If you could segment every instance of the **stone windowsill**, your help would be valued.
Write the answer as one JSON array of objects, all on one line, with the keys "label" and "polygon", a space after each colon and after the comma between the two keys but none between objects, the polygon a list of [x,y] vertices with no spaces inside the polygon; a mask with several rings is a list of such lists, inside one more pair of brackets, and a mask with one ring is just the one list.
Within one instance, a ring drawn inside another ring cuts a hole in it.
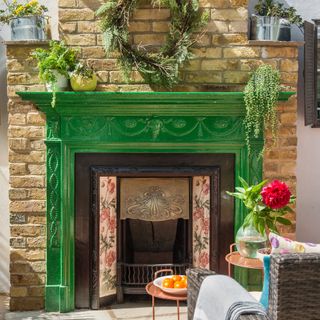
[{"label": "stone windowsill", "polygon": [[249,40],[249,45],[254,46],[266,46],[285,47],[299,47],[304,45],[304,41],[278,41],[260,40]]},{"label": "stone windowsill", "polygon": [[9,40],[11,41],[2,41],[2,44],[4,44],[8,46],[36,46],[34,45],[41,46],[46,46],[49,44],[49,40],[31,40],[17,41],[13,41]]}]

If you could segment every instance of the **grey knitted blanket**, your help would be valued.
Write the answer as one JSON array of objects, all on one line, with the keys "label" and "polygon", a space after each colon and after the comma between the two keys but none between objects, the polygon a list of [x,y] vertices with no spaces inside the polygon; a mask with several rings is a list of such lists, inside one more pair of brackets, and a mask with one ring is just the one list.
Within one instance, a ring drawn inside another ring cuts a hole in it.
[{"label": "grey knitted blanket", "polygon": [[233,279],[229,277],[221,275],[214,275],[212,276],[208,276],[203,282],[200,289],[193,320],[237,320],[241,314],[257,314],[266,315],[264,308],[239,284]]}]

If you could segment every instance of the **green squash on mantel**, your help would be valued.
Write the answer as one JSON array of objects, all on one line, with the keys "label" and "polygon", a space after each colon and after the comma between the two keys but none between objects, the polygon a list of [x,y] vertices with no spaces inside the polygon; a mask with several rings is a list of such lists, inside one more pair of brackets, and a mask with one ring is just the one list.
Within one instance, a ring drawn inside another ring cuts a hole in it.
[{"label": "green squash on mantel", "polygon": [[86,78],[80,75],[73,75],[70,77],[70,81],[72,89],[77,92],[93,91],[96,89],[97,85],[97,77],[94,73],[91,78]]}]

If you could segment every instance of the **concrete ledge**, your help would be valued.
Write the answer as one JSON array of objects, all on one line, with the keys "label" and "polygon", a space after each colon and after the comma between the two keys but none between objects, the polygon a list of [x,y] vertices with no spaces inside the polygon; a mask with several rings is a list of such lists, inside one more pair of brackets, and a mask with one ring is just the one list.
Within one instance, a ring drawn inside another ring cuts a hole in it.
[{"label": "concrete ledge", "polygon": [[254,46],[266,46],[285,47],[299,47],[304,45],[304,41],[278,41],[260,40],[249,40],[249,45]]}]

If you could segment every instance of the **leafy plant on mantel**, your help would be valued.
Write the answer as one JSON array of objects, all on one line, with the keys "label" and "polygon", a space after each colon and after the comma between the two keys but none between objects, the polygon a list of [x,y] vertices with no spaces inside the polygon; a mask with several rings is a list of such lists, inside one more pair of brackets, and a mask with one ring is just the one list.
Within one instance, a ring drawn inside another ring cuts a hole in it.
[{"label": "leafy plant on mantel", "polygon": [[[271,130],[273,144],[276,143],[278,130],[279,120],[278,122],[277,104],[280,92],[280,72],[269,65],[261,65],[253,72],[244,90],[244,98],[246,109],[246,114],[244,122],[246,141],[250,155],[251,147],[252,137],[256,139],[263,135],[266,128]],[[264,147],[260,155],[262,155],[266,145],[267,139],[264,134]]]},{"label": "leafy plant on mantel", "polygon": [[195,36],[195,32],[200,32],[208,20],[208,14],[200,10],[199,0],[152,0],[151,3],[160,7],[164,6],[169,8],[171,12],[171,21],[170,28],[166,43],[162,47],[159,52],[148,52],[146,46],[139,45],[133,46],[130,42],[130,37],[128,29],[130,22],[130,18],[139,1],[137,0],[107,0],[96,12],[97,17],[101,19],[101,29],[103,33],[104,45],[107,56],[116,51],[120,54],[118,60],[119,65],[128,81],[132,70],[137,70],[148,84],[152,84],[170,88],[179,81],[178,73],[179,65],[189,60],[193,56],[189,48],[198,41],[199,36]]},{"label": "leafy plant on mantel", "polygon": [[34,50],[31,54],[31,58],[36,59],[39,72],[39,77],[41,81],[52,86],[52,91],[53,95],[52,100],[52,107],[56,106],[55,105],[57,87],[57,83],[59,75],[63,76],[67,79],[69,79],[69,73],[74,70],[78,62],[77,55],[78,54],[77,50],[70,48],[62,41],[61,42],[51,40],[48,49],[38,48]]}]

